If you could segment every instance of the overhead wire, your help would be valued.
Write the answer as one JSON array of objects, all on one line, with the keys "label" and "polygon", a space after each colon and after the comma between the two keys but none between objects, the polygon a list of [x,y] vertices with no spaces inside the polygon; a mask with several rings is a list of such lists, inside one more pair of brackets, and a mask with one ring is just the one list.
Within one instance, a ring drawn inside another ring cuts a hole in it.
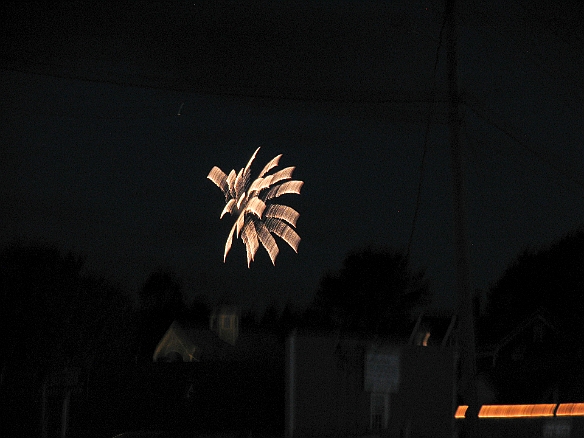
[{"label": "overhead wire", "polygon": [[[406,258],[410,258],[412,244],[421,202],[421,196],[424,177],[426,157],[427,155],[429,140],[429,134],[432,120],[434,116],[436,102],[432,98],[428,106],[428,112],[425,127],[423,146],[423,151],[420,164],[420,172],[417,189],[415,206],[411,229],[406,252]],[[446,18],[444,15],[439,33],[432,75],[433,80],[431,88],[432,95],[435,96],[436,90],[436,78],[440,53],[443,40],[443,35],[446,23]]]},{"label": "overhead wire", "polygon": [[[582,40],[582,37],[578,38],[578,36],[572,31],[574,26],[570,27],[566,25],[567,20],[565,16],[561,17],[563,21],[563,25],[561,29],[553,23],[557,22],[556,17],[551,17],[546,19],[536,13],[530,8],[525,5],[525,3],[518,0],[512,0],[526,12],[529,15],[534,19],[541,23],[546,29],[550,31],[573,49],[580,52],[580,56],[584,56],[584,50],[582,45],[573,44],[566,36],[567,34],[574,39],[578,39]],[[580,1],[576,2],[579,6],[579,13],[574,16],[578,17],[582,17],[582,13],[584,9],[584,3]],[[576,18],[573,22],[579,22]]]},{"label": "overhead wire", "polygon": [[[584,182],[572,175],[568,173],[559,165],[555,163],[535,148],[524,141],[507,126],[501,120],[495,120],[487,115],[485,111],[481,111],[478,105],[469,104],[468,100],[462,103],[466,107],[478,117],[499,131],[534,157],[551,168],[553,170],[559,175],[583,189],[584,189]],[[579,196],[584,198],[584,194]]]},{"label": "overhead wire", "polygon": [[[541,168],[536,170],[534,163],[538,163],[542,167],[546,168],[549,175],[548,181],[564,190],[571,192],[573,195],[584,200],[584,191],[576,190],[570,180],[566,182],[566,177],[549,168],[548,163],[540,160],[534,161],[524,154],[520,148],[519,153],[513,154],[511,150],[503,148],[500,142],[495,139],[489,141],[472,134],[465,130],[465,139],[467,140],[468,148],[473,155],[473,166],[475,175],[478,181],[488,181],[486,174],[481,171],[481,167],[479,163],[485,163],[487,158],[491,158],[489,152],[499,157],[500,162],[509,162],[509,160],[516,160],[520,165],[513,167],[515,177],[519,176],[519,180],[523,181],[530,187],[535,186],[528,181],[534,176],[534,170],[538,171],[538,174],[541,179]],[[507,180],[508,184],[515,184],[515,181]],[[486,158],[482,159],[478,156],[481,155]]]},{"label": "overhead wire", "polygon": [[[157,85],[147,83],[143,80],[138,82],[122,81],[110,78],[105,80],[103,78],[97,79],[91,77],[72,74],[58,74],[52,73],[44,73],[45,75],[75,79],[96,82],[109,83],[119,85],[128,85],[146,88],[161,89],[175,91],[190,91],[217,96],[268,99],[303,101],[330,102],[333,103],[343,102],[350,103],[398,103],[405,102],[420,101],[420,99],[407,99],[391,97],[374,99],[370,97],[352,98],[324,97],[321,93],[320,97],[309,97],[318,95],[318,90],[289,90],[284,94],[275,95],[274,91],[265,93],[258,93],[256,89],[249,92],[233,89],[220,91],[216,88],[212,89],[203,86],[195,87],[190,84],[181,83],[183,84],[174,83],[166,78],[166,85],[160,86],[159,78],[142,78],[146,80],[157,79]],[[498,24],[502,22],[504,17],[499,14],[496,19],[490,19],[488,23],[490,27],[500,33]],[[434,0],[429,0],[429,10],[435,16],[440,12],[438,7],[434,4]],[[548,67],[547,72],[556,79],[558,78],[557,71],[554,74]],[[526,7],[514,0],[515,5],[527,11]],[[16,66],[8,67],[6,65],[2,68],[12,70],[19,70]],[[536,65],[540,68],[546,68],[539,59]],[[301,97],[297,96],[298,91],[304,92],[305,96]],[[425,33],[424,36],[433,39],[432,36]],[[531,57],[537,60],[536,55],[530,54]],[[43,74],[37,70],[34,74]],[[51,67],[50,63],[45,65]]]},{"label": "overhead wire", "polygon": [[[514,214],[499,211],[503,209],[516,211],[522,207],[515,202],[509,203],[500,197],[512,195],[518,200],[528,200],[529,190],[540,190],[530,182],[536,165],[545,167],[545,164],[531,160],[520,150],[504,148],[501,143],[513,142],[513,140],[502,142],[495,138],[485,138],[482,133],[472,133],[476,130],[467,129],[469,123],[464,123],[462,127],[466,146],[468,167],[475,179],[472,192],[473,207],[488,214],[493,216],[493,220],[501,219],[506,214]],[[485,183],[492,182],[496,176],[508,187],[509,191],[494,196]],[[513,234],[509,220],[498,220],[496,226],[503,229],[508,236]],[[561,185],[563,180],[554,173],[556,177],[554,183]],[[574,195],[584,199],[584,194],[574,190]],[[497,137],[501,135],[498,131],[494,131],[492,136]],[[471,121],[473,114],[466,117],[467,122]],[[486,127],[489,123],[480,119]],[[522,181],[526,184],[516,184]]]},{"label": "overhead wire", "polygon": [[[351,96],[345,89],[323,90],[302,88],[296,89],[292,88],[286,89],[281,87],[269,89],[263,86],[264,92],[259,92],[255,89],[246,92],[242,87],[238,88],[233,86],[229,89],[225,86],[220,85],[212,87],[208,86],[202,86],[170,85],[172,79],[157,77],[144,77],[142,81],[97,78],[87,75],[58,72],[54,70],[64,68],[56,64],[44,64],[51,71],[40,71],[29,63],[27,68],[11,65],[0,67],[4,71],[30,74],[61,79],[78,80],[78,81],[166,91],[181,92],[189,92],[220,97],[253,99],[262,100],[331,103],[364,104],[403,103],[426,103],[430,101],[430,97],[420,96],[409,98],[404,94],[374,98],[370,96],[381,94],[378,89],[361,90],[361,95],[366,97],[359,97],[356,93]],[[333,97],[334,92],[344,94],[349,97]],[[155,80],[156,84],[146,83],[147,80]],[[162,86],[160,78],[164,84]]]},{"label": "overhead wire", "polygon": [[[517,145],[541,162],[548,166],[557,174],[580,187],[584,187],[584,182],[574,176],[569,174],[562,166],[557,164],[545,154],[540,151],[545,148],[537,148],[531,145],[529,141],[523,139],[527,136],[517,134],[517,128],[513,127],[496,116],[492,110],[488,110],[480,103],[478,98],[470,92],[466,92],[461,100],[462,105],[469,109],[475,115],[510,139]],[[500,20],[498,19],[496,23],[492,19],[488,21],[489,27],[506,40],[511,39],[515,47],[519,46],[519,42],[512,37],[506,37],[499,28],[497,24],[504,22],[503,17],[499,15]],[[550,69],[544,67],[542,62],[530,51],[527,55],[533,65],[541,69],[554,79],[558,79]],[[483,55],[491,59],[491,62],[496,62],[492,58],[488,50],[484,50]],[[581,102],[580,98],[577,94],[571,96]],[[569,105],[573,107],[573,103],[565,102]],[[583,108],[572,108],[577,111]],[[512,1],[517,4],[516,0]]]},{"label": "overhead wire", "polygon": [[[54,69],[62,69],[63,66],[52,64],[39,64],[37,70],[30,64],[25,68],[14,65],[0,68],[6,71],[14,71],[53,77],[78,80],[82,81],[178,92],[190,91],[199,94],[222,97],[249,99],[255,99],[278,100],[302,102],[320,102],[358,104],[409,103],[429,103],[428,116],[426,122],[423,157],[421,161],[416,206],[408,246],[408,254],[411,246],[419,209],[420,196],[427,150],[428,135],[431,117],[438,101],[435,98],[435,84],[438,55],[434,67],[432,95],[427,98],[420,98],[408,99],[403,96],[371,99],[372,91],[370,97],[343,98],[324,96],[309,90],[301,90],[304,96],[298,96],[297,90],[290,90],[284,95],[275,93],[274,90],[260,93],[255,90],[248,92],[240,90],[220,90],[202,87],[197,88],[178,85],[172,85],[172,79],[162,78],[165,85],[161,85],[160,77],[146,77],[139,81],[122,80],[111,78],[111,73],[109,79],[91,77],[87,75],[68,73],[56,73]],[[508,126],[503,126],[488,116],[487,112],[469,99],[463,99],[462,103],[478,116],[513,140],[532,155],[551,166],[554,170],[577,185],[582,186],[581,182],[576,178],[567,174],[562,168],[554,163],[524,141]],[[532,53],[528,56],[536,60],[535,65],[543,69],[554,79],[557,79],[553,71],[547,68]],[[487,24],[501,36],[505,37],[491,18]],[[122,119],[133,118],[124,116],[116,117],[109,116],[104,118]],[[440,34],[437,55],[440,47],[442,37]],[[513,1],[520,7],[524,7]],[[511,37],[512,41],[518,42]]]},{"label": "overhead wire", "polygon": [[[239,88],[235,86],[229,87],[196,84],[190,88],[180,85],[174,86],[171,79],[158,76],[154,78],[120,78],[111,73],[99,71],[88,74],[64,72],[57,64],[54,68],[43,67],[37,70],[34,65],[16,66],[0,66],[0,71],[21,73],[61,79],[81,81],[88,83],[166,91],[181,94],[177,101],[169,107],[132,108],[128,111],[116,111],[114,107],[107,112],[92,115],[95,119],[106,120],[135,120],[165,117],[178,119],[177,110],[183,101],[186,109],[189,105],[184,93],[188,93],[192,98],[203,97],[222,99],[261,106],[270,105],[305,105],[309,109],[329,111],[340,113],[346,110],[360,117],[368,117],[379,118],[388,113],[408,123],[422,123],[421,109],[430,99],[426,90],[414,95],[392,91],[384,93],[376,89],[364,89],[357,92],[345,88],[337,90],[325,90],[300,88],[296,89],[289,89],[262,87],[262,90]],[[69,119],[85,118],[84,111],[61,111],[57,109],[45,114],[51,117],[58,116]],[[39,110],[30,105],[20,105],[14,100],[12,110],[38,116]],[[188,112],[182,111],[182,115],[188,118]],[[435,102],[445,102],[434,97]]]},{"label": "overhead wire", "polygon": [[[512,47],[516,48],[525,45],[521,42],[514,37],[512,32],[505,34],[501,31],[501,26],[505,24],[511,29],[525,28],[528,23],[524,17],[520,23],[515,22],[507,24],[510,16],[517,17],[521,20],[521,15],[518,11],[519,6],[515,0],[508,4],[511,8],[515,4],[515,13],[506,9],[505,14],[499,13],[493,8],[489,10],[489,14],[484,14],[484,24],[488,25],[488,28],[498,34],[502,41],[510,41],[513,43]],[[582,84],[578,79],[567,76],[560,70],[551,68],[542,58],[534,53],[534,50],[521,51],[521,56],[529,60],[532,65],[544,72],[554,81],[566,83],[571,89],[570,98],[578,101],[581,106],[583,102],[580,89]],[[566,99],[565,103],[570,106],[573,110],[578,111],[572,102]],[[488,55],[489,51],[485,49],[484,53]]]}]

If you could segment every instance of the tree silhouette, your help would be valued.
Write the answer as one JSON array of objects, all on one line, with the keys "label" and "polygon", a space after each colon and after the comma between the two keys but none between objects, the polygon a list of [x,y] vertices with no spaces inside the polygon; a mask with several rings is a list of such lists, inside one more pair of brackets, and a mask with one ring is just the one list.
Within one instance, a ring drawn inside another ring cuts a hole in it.
[{"label": "tree silhouette", "polygon": [[92,276],[84,271],[84,258],[70,252],[64,255],[57,246],[41,244],[17,245],[7,246],[0,254],[0,286],[2,290],[0,306],[0,321],[2,332],[1,354],[12,361],[24,361],[28,363],[46,363],[57,359],[67,361],[78,360],[94,347],[104,329],[111,323],[111,315],[131,311],[129,300],[118,287],[101,278]]},{"label": "tree silhouette", "polygon": [[197,295],[192,301],[189,305],[188,310],[188,315],[193,321],[202,326],[208,326],[210,317],[212,312],[212,306],[210,302],[209,298],[204,295]]},{"label": "tree silhouette", "polygon": [[65,254],[56,245],[36,244],[13,244],[4,248],[0,253],[0,354],[3,377],[2,387],[3,401],[2,411],[8,420],[2,424],[9,435],[16,434],[37,435],[38,422],[29,421],[38,416],[38,400],[40,389],[51,373],[70,367],[80,370],[84,382],[85,402],[89,402],[95,394],[95,389],[103,386],[104,380],[121,376],[120,370],[131,360],[134,331],[130,301],[118,287],[103,279],[88,274],[84,268],[84,258],[70,252]]},{"label": "tree silhouette", "polygon": [[40,245],[23,246],[19,245],[11,245],[2,252],[1,258],[2,268],[0,274],[0,280],[2,295],[0,323],[2,328],[2,354],[6,359],[11,358],[24,361],[41,363],[48,361],[58,348],[67,331],[66,325],[73,316],[72,309],[74,305],[72,301],[79,289],[83,260],[70,254],[64,255],[54,246]]},{"label": "tree silhouette", "polygon": [[325,274],[321,280],[313,302],[307,311],[305,320],[308,324],[350,331],[384,334],[407,334],[410,329],[414,310],[428,303],[429,293],[423,270],[413,271],[406,256],[400,252],[382,248],[368,248],[352,251],[345,259],[339,272]]},{"label": "tree silhouette", "polygon": [[[505,346],[505,337],[515,334],[517,344],[497,353],[496,364],[491,358],[483,365],[497,388],[497,395],[500,403],[520,403],[553,401],[558,396],[566,399],[580,399],[584,393],[582,370],[584,354],[584,343],[581,339],[581,333],[584,325],[581,317],[584,307],[584,229],[580,229],[566,235],[552,244],[535,250],[525,250],[513,261],[489,290],[486,314],[479,321],[478,327],[479,341],[486,353],[494,346]],[[540,316],[547,322],[537,330],[524,325]],[[526,327],[525,332],[517,332],[522,327]]]},{"label": "tree silhouette", "polygon": [[140,305],[140,355],[143,360],[151,360],[152,354],[157,343],[175,318],[187,310],[183,298],[181,282],[171,270],[159,269],[150,274],[139,293]]},{"label": "tree silhouette", "polygon": [[584,229],[580,229],[565,236],[551,245],[534,251],[525,250],[517,258],[503,273],[490,290],[488,295],[487,314],[481,325],[481,337],[486,341],[496,341],[537,309],[544,308],[555,320],[566,335],[573,333],[581,333],[583,327],[582,314],[584,307]]}]

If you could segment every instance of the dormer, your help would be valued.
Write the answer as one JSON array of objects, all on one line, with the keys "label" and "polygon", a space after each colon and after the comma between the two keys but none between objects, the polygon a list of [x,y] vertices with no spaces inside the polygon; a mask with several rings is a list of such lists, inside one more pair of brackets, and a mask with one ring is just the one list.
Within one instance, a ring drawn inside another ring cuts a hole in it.
[{"label": "dormer", "polygon": [[211,314],[210,321],[210,330],[217,334],[220,339],[232,345],[235,345],[239,332],[239,310],[234,306],[223,306]]}]

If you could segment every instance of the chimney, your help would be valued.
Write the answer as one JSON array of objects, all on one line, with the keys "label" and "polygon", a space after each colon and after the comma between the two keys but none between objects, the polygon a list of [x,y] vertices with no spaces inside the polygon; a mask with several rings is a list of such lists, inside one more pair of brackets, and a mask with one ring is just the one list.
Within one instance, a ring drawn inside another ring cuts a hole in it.
[{"label": "chimney", "polygon": [[240,310],[235,306],[222,306],[217,310],[213,311],[210,318],[210,330],[216,333],[220,339],[232,345],[235,345],[239,332],[239,328]]}]

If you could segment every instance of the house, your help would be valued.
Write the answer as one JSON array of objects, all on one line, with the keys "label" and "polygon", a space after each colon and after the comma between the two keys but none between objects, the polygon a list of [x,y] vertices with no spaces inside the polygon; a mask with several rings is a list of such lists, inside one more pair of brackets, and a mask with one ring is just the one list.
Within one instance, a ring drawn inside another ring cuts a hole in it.
[{"label": "house", "polygon": [[152,387],[153,397],[156,403],[153,413],[157,427],[167,430],[227,431],[248,434],[281,434],[284,423],[284,343],[276,334],[258,330],[248,330],[240,327],[239,312],[235,307],[224,307],[211,314],[208,326],[202,326],[187,320],[175,320],[160,340],[153,353],[153,361],[149,367],[147,380]]},{"label": "house", "polygon": [[451,437],[453,433],[456,386],[456,355],[451,347],[407,345],[403,340],[359,335],[342,335],[338,333],[296,330],[288,337],[286,343],[286,437],[293,438],[328,436],[384,436]]},{"label": "house", "polygon": [[493,345],[483,347],[477,356],[478,369],[481,374],[488,377],[493,384],[499,403],[532,403],[555,402],[562,396],[560,389],[573,370],[568,372],[578,360],[577,353],[547,312],[540,308],[525,319]]},{"label": "house", "polygon": [[240,331],[239,326],[240,312],[235,306],[225,306],[211,313],[208,327],[202,327],[188,320],[174,320],[154,349],[153,362],[196,362],[218,360],[228,360],[249,359],[249,355],[257,343],[253,336],[248,333],[237,343]]},{"label": "house", "polygon": [[449,437],[453,435],[456,400],[457,362],[451,335],[454,321],[450,318],[419,317],[409,339],[303,329],[293,330],[283,342],[274,334],[242,329],[235,309],[222,309],[210,318],[209,325],[204,327],[192,325],[187,321],[174,321],[158,344],[153,356],[151,381],[157,382],[154,390],[162,403],[155,413],[169,419],[172,413],[189,430],[225,430],[256,434],[268,433],[295,438],[327,436],[416,436]]}]

